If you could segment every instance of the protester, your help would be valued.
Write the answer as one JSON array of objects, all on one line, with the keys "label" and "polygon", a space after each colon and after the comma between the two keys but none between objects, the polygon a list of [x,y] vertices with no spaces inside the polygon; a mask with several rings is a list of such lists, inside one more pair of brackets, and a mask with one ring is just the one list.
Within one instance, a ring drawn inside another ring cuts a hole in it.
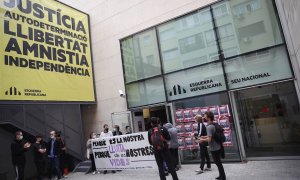
[{"label": "protester", "polygon": [[25,152],[30,148],[31,144],[28,142],[25,143],[24,139],[23,141],[23,134],[21,131],[17,131],[15,134],[15,139],[13,143],[11,144],[12,162],[13,165],[15,170],[16,176],[16,180],[23,180],[24,178],[24,170],[26,162],[25,156]]},{"label": "protester", "polygon": [[67,174],[65,172],[65,168],[67,168],[66,163],[66,146],[65,142],[61,136],[61,132],[59,130],[56,134],[57,140],[59,143],[61,147],[61,153],[59,158],[60,160],[60,168],[62,175],[63,178],[67,178]]},{"label": "protester", "polygon": [[92,146],[92,139],[95,139],[96,137],[96,133],[92,132],[91,131],[90,136],[86,144],[87,150],[87,158],[91,160],[92,166],[91,168],[92,172],[93,175],[97,173],[100,173],[96,171],[95,160],[93,155]]},{"label": "protester", "polygon": [[[200,149],[200,155],[201,161],[200,166],[200,170],[196,170],[196,172],[198,172],[200,174],[204,172],[204,170],[209,171],[211,171],[211,165],[210,158],[208,152],[208,148],[207,150],[208,143],[206,142],[201,142],[203,143],[199,143]],[[196,115],[195,118],[198,123],[197,133],[195,134],[196,138],[199,138],[207,136],[207,132],[205,124],[203,122],[202,116],[200,115]],[[205,162],[205,160],[207,164],[207,168],[204,169]]]},{"label": "protester", "polygon": [[209,149],[212,155],[214,161],[218,168],[219,173],[219,177],[218,177],[215,179],[222,180],[226,180],[226,176],[224,170],[221,160],[221,144],[217,143],[213,138],[214,135],[216,131],[216,128],[214,124],[213,123],[214,119],[214,115],[212,112],[208,111],[204,114],[204,120],[206,120],[208,124],[206,128],[207,128],[207,136],[204,136],[200,137],[200,143],[207,142],[208,142]]},{"label": "protester", "polygon": [[[103,129],[104,127],[104,131],[102,133],[101,131],[100,138],[111,137],[113,136],[113,134],[111,131],[110,132],[107,124],[104,124]],[[107,174],[107,170],[106,171],[105,169],[104,174]],[[114,171],[113,169],[112,173],[116,173],[115,169]]]},{"label": "protester", "polygon": [[126,130],[126,134],[132,134],[130,126],[126,126],[125,128]]},{"label": "protester", "polygon": [[50,139],[47,145],[48,161],[48,178],[51,179],[52,177],[52,172],[54,167],[55,167],[57,178],[57,179],[61,179],[60,161],[61,149],[61,145],[57,139],[56,138],[56,133],[55,131],[51,131],[50,134]]},{"label": "protester", "polygon": [[171,140],[170,136],[167,129],[163,127],[159,127],[158,119],[155,117],[150,118],[152,128],[148,131],[148,138],[149,142],[153,147],[154,151],[154,155],[158,166],[160,178],[162,180],[166,180],[163,167],[163,161],[165,161],[166,162],[173,179],[174,180],[178,180],[177,174],[174,167],[168,147],[167,142],[167,141]]},{"label": "protester", "polygon": [[176,172],[178,169],[179,171],[179,166],[178,151],[179,143],[178,145],[177,129],[170,123],[166,123],[164,126],[168,131],[170,135],[171,140],[168,142],[168,146],[172,157]]},{"label": "protester", "polygon": [[115,136],[122,135],[122,131],[121,133],[119,125],[115,125],[115,130],[113,132],[113,136]]},{"label": "protester", "polygon": [[33,145],[33,148],[34,162],[36,166],[38,175],[37,178],[37,180],[42,180],[42,177],[44,172],[46,159],[45,156],[46,150],[46,146],[42,139],[42,136],[40,135],[36,135],[36,141]]}]

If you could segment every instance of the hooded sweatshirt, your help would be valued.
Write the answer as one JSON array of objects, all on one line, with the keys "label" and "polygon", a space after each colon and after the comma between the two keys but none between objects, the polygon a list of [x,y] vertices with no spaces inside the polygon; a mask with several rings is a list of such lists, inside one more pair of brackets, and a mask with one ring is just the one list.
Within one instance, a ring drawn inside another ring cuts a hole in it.
[{"label": "hooded sweatshirt", "polygon": [[178,145],[177,130],[171,123],[166,123],[164,126],[168,131],[170,135],[171,139],[169,143],[169,148],[175,149],[178,148],[179,144]]}]

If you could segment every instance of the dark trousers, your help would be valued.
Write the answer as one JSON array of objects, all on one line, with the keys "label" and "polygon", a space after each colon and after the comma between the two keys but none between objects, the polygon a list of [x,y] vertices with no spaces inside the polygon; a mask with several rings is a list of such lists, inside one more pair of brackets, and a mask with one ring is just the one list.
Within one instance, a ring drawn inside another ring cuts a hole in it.
[{"label": "dark trousers", "polygon": [[173,160],[173,163],[175,167],[179,164],[178,153],[178,148],[170,148],[169,151],[170,149],[171,156]]},{"label": "dark trousers", "polygon": [[93,154],[90,154],[90,159],[92,164],[91,169],[92,167],[92,171],[96,171],[95,160]]},{"label": "dark trousers", "polygon": [[203,170],[204,168],[205,162],[205,160],[207,164],[207,168],[211,168],[211,164],[210,159],[207,148],[207,146],[201,145],[200,146],[200,156],[201,160],[200,169]]},{"label": "dark trousers", "polygon": [[37,180],[42,180],[43,175],[45,166],[45,161],[35,161],[36,169],[37,167],[37,171],[38,177],[37,175]]},{"label": "dark trousers", "polygon": [[178,180],[178,177],[173,164],[170,153],[168,149],[164,150],[155,150],[154,153],[155,158],[157,163],[160,177],[161,180],[166,180],[165,174],[164,172],[163,161],[165,161],[167,165],[172,176],[173,180]]},{"label": "dark trousers", "polygon": [[211,151],[212,156],[214,161],[218,168],[219,173],[219,177],[223,178],[222,179],[222,180],[226,180],[226,176],[224,170],[221,160],[221,151],[219,150],[217,151]]},{"label": "dark trousers", "polygon": [[24,180],[24,171],[25,165],[14,165],[16,176],[16,180]]},{"label": "dark trousers", "polygon": [[62,174],[64,174],[64,171],[66,167],[66,157],[65,153],[62,153],[59,158],[60,160],[60,169]]},{"label": "dark trousers", "polygon": [[57,177],[59,179],[61,179],[60,163],[59,157],[56,157],[52,158],[48,158],[48,176],[50,180],[52,178],[52,174],[53,168],[55,168]]}]

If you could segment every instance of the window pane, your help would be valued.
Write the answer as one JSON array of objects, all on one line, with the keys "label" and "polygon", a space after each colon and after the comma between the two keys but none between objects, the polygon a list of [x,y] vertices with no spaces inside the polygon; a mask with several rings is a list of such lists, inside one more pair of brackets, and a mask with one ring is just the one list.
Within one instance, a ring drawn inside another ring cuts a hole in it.
[{"label": "window pane", "polygon": [[215,63],[195,68],[166,75],[166,87],[168,94],[168,100],[173,100],[205,94],[221,91],[225,90],[226,88],[221,63]]},{"label": "window pane", "polygon": [[289,62],[284,46],[275,48],[259,52],[228,60],[225,61],[225,72],[226,70],[229,86],[229,88],[236,88],[248,86],[258,84],[284,79],[291,78],[292,74],[288,60]]},{"label": "window pane", "polygon": [[161,74],[161,70],[158,51],[156,36],[155,30],[153,29],[142,33],[126,39],[121,42],[122,48],[122,52],[123,62],[125,74],[125,81],[130,82]]},{"label": "window pane", "polygon": [[245,1],[235,0],[231,0],[223,3],[219,4],[213,6],[213,10],[216,21],[216,24],[218,28],[218,33],[220,38],[221,48],[223,51],[226,58],[240,54],[275,45],[283,43],[283,40],[281,35],[279,26],[277,21],[272,3],[272,1],[266,0],[251,0]]},{"label": "window pane", "polygon": [[129,107],[133,107],[140,106],[148,104],[152,104],[166,101],[164,89],[163,82],[162,78],[154,78],[156,79],[152,79],[141,82],[126,85],[126,89],[127,99]]},{"label": "window pane", "polygon": [[181,69],[198,65],[217,60],[219,59],[217,52],[216,40],[215,35],[213,28],[211,15],[209,9],[205,9],[183,17],[172,22],[162,25],[158,27],[159,35],[159,39],[161,47],[163,62],[164,72],[170,72]]}]

